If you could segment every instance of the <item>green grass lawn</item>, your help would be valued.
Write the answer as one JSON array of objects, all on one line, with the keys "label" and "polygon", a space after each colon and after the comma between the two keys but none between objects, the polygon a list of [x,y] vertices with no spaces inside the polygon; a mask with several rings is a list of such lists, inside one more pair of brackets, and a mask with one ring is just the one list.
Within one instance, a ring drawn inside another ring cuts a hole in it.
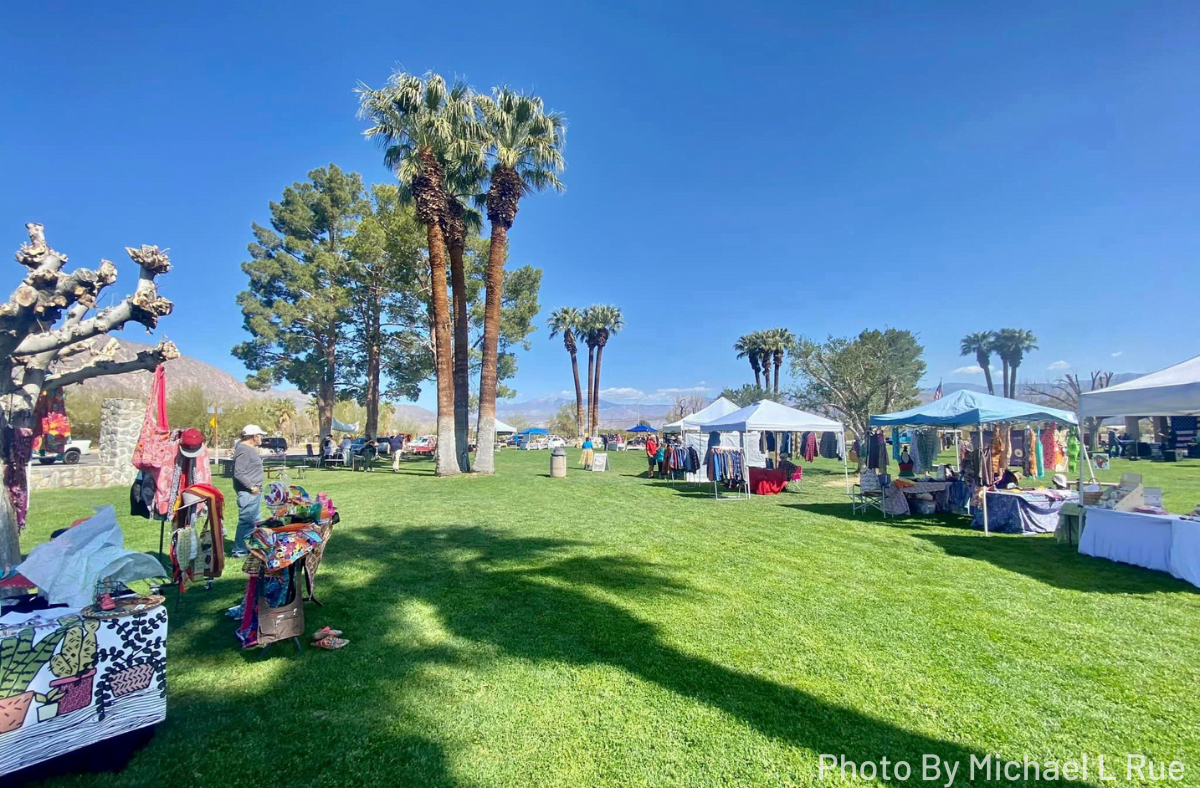
[{"label": "green grass lawn", "polygon": [[[241,651],[223,611],[239,600],[245,584],[236,561],[210,593],[197,584],[170,613],[168,721],[122,774],[55,780],[54,785],[123,786],[201,785],[604,786],[812,786],[818,781],[817,753],[843,754],[851,760],[908,760],[918,785],[923,753],[967,763],[970,755],[1045,760],[1104,754],[1110,761],[1131,752],[1187,763],[1185,784],[1200,785],[1200,592],[1164,574],[1079,556],[1051,538],[985,537],[953,520],[851,518],[838,463],[822,460],[806,469],[803,493],[716,503],[703,489],[646,480],[642,455],[612,453],[610,472],[548,479],[548,452],[501,452],[495,478],[434,479],[429,461],[409,462],[400,473],[310,472],[305,487],[330,492],[343,517],[323,562],[318,591],[327,606],[308,610],[309,631],[326,624],[345,630],[353,644],[341,652]],[[116,503],[131,547],[157,549],[158,526],[127,517],[127,490],[35,494],[26,550],[97,504]],[[1191,508],[1197,500],[1196,467],[1145,464],[1140,469],[1169,469],[1172,508]]]}]

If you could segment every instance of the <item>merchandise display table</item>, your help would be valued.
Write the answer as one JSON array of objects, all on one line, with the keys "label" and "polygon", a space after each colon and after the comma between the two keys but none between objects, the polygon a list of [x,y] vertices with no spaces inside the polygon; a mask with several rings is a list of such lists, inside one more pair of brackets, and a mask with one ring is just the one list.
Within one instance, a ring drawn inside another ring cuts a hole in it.
[{"label": "merchandise display table", "polygon": [[27,613],[8,613],[0,618],[0,647],[4,661],[4,693],[9,696],[0,700],[0,776],[163,721],[166,716],[166,669],[167,609],[160,604],[152,609],[115,618],[97,619],[82,617],[80,611],[62,607]]},{"label": "merchandise display table", "polygon": [[[1067,493],[1051,494],[1047,492],[994,490],[987,493],[988,523],[990,532],[1020,534],[1036,534],[1053,533],[1057,528],[1060,510],[1067,502],[1078,502],[1078,493]],[[971,526],[983,529],[983,512],[981,508],[976,508]]]},{"label": "merchandise display table", "polygon": [[773,495],[782,492],[785,488],[788,481],[790,481],[782,470],[752,467],[748,468],[750,488],[755,495]]},{"label": "merchandise display table", "polygon": [[[894,479],[887,489],[885,504],[888,516],[905,516],[911,514],[912,510],[907,496],[925,493],[933,494],[937,511],[944,511],[948,509],[946,497],[946,492],[951,482],[945,481],[914,479]],[[900,486],[899,481],[903,482],[908,486]]]},{"label": "merchandise display table", "polygon": [[1118,511],[1086,506],[1083,532],[1078,547],[1079,553],[1166,572],[1200,587],[1200,522],[1184,519],[1175,515],[1158,515]]}]

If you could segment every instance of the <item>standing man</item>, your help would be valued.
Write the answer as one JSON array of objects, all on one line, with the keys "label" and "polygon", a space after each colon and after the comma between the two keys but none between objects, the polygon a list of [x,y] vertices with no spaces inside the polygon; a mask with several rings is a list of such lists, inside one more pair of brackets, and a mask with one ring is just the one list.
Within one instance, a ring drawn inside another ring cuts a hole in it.
[{"label": "standing man", "polygon": [[645,450],[647,455],[649,466],[649,478],[653,479],[657,463],[657,459],[658,443],[652,435],[647,437],[645,444]]},{"label": "standing man", "polygon": [[232,557],[236,558],[248,555],[247,539],[254,527],[260,513],[262,486],[264,475],[262,459],[258,449],[266,432],[256,424],[248,424],[241,430],[241,438],[235,446],[233,456],[233,484],[236,494],[238,509],[238,520],[235,533]]},{"label": "standing man", "polygon": [[400,460],[403,448],[404,437],[401,433],[391,436],[390,443],[390,451],[392,455],[392,468],[393,472],[399,472]]}]

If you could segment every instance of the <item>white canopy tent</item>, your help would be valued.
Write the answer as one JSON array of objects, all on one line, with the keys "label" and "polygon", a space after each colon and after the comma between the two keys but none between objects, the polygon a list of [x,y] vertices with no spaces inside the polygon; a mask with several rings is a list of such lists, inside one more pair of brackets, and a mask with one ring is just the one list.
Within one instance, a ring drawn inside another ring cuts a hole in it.
[{"label": "white canopy tent", "polygon": [[739,409],[735,403],[724,397],[720,397],[716,400],[701,410],[670,423],[664,425],[661,431],[665,433],[672,432],[679,432],[698,429],[701,425],[734,412]]},{"label": "white canopy tent", "polygon": [[[702,432],[735,432],[739,434],[769,432],[833,432],[840,435],[843,446],[845,429],[842,423],[814,414],[805,412],[767,399],[759,402],[699,426]],[[842,450],[847,493],[849,491],[849,478],[846,451]]]},{"label": "white canopy tent", "polygon": [[1079,414],[1081,418],[1094,417],[1190,416],[1200,414],[1200,355],[1181,363],[1122,384],[1082,394],[1079,399]]},{"label": "white canopy tent", "polygon": [[497,419],[494,421],[495,427],[495,434],[514,434],[518,431],[513,427]]}]

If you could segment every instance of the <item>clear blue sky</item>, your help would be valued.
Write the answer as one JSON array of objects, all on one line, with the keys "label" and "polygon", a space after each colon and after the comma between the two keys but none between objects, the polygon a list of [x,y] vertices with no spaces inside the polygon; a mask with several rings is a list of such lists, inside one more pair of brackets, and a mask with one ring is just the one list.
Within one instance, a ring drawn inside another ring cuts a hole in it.
[{"label": "clear blue sky", "polygon": [[[361,138],[353,88],[359,79],[378,86],[395,67],[463,75],[478,89],[501,83],[534,90],[569,117],[567,193],[527,199],[512,233],[511,261],[544,268],[543,315],[556,305],[612,302],[624,308],[628,326],[605,355],[604,386],[643,391],[746,383],[750,369],[729,348],[741,332],[778,325],[815,337],[887,325],[915,330],[926,345],[927,383],[981,378],[959,371],[958,340],[965,332],[1012,325],[1036,331],[1042,347],[1022,368],[1025,380],[1053,378],[1052,364],[1146,372],[1200,352],[1191,322],[1200,293],[1197,132],[1200,127],[1200,6],[1188,3],[820,4],[472,4],[358,4],[258,3],[244,11],[212,3],[36,3],[0,5],[1,247],[16,250],[28,220],[46,223],[50,241],[81,265],[109,256],[133,279],[123,245],[169,245],[176,266],[161,288],[178,306],[162,327],[187,353],[244,376],[228,350],[244,338],[234,296],[246,284],[240,269],[253,220],[262,221],[283,187],[329,161],[386,181],[378,150]],[[570,388],[568,356],[541,328],[520,361],[519,400]],[[20,273],[8,262],[1,284],[10,289]],[[1101,295],[1083,306],[1080,291]]]}]

